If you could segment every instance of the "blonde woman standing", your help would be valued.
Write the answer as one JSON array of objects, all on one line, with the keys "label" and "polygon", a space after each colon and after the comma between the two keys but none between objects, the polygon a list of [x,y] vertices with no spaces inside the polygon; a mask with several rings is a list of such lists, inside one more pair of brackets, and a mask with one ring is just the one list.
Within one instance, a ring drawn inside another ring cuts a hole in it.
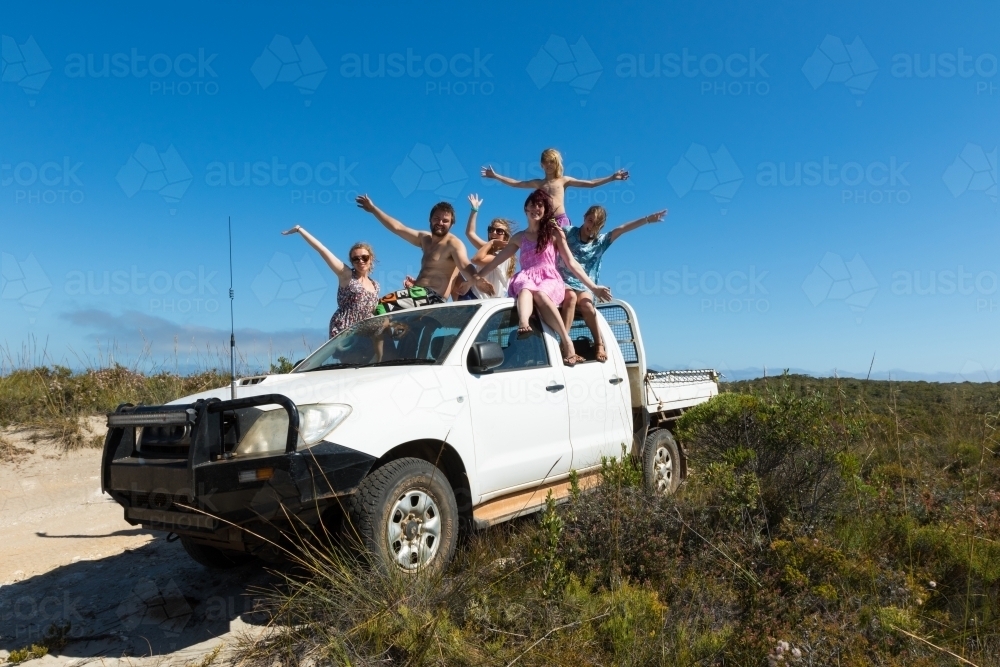
[{"label": "blonde woman standing", "polygon": [[337,295],[338,306],[329,323],[329,336],[332,338],[358,322],[371,317],[379,299],[379,284],[369,277],[375,261],[375,255],[371,246],[364,242],[355,243],[348,252],[350,267],[344,263],[301,226],[297,225],[281,234],[285,235],[300,234],[309,245],[317,251],[338,278],[339,285]]}]

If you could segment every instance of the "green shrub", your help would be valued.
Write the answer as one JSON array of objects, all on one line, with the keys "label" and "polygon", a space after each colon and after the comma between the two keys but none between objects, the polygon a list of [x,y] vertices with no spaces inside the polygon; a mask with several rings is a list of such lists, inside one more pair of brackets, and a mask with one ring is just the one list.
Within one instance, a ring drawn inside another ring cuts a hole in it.
[{"label": "green shrub", "polygon": [[752,486],[753,480],[744,476],[751,472],[759,481],[759,498],[765,512],[767,525],[772,528],[788,517],[804,523],[811,523],[835,510],[843,484],[837,457],[849,446],[847,432],[820,395],[800,397],[785,388],[773,395],[724,393],[687,411],[677,422],[676,434],[688,453],[692,468],[715,469],[720,476],[730,469],[737,485]]}]

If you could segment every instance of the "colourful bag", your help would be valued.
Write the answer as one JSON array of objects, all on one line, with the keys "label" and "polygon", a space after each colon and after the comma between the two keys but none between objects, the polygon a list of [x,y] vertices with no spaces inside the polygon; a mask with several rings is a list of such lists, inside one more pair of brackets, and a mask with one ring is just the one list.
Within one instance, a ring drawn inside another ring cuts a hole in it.
[{"label": "colourful bag", "polygon": [[420,286],[412,286],[412,287],[387,294],[381,298],[374,312],[376,316],[401,310],[446,302],[435,290]]}]

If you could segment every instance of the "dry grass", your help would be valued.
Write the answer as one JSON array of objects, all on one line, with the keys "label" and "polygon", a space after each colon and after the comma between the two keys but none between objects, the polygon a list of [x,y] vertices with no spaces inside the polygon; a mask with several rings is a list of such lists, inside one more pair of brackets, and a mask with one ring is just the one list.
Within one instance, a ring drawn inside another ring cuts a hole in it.
[{"label": "dry grass", "polygon": [[[282,587],[266,596],[274,623],[265,638],[244,645],[238,659],[253,665],[328,663],[346,665],[751,665],[776,664],[922,666],[950,664],[1000,665],[1000,465],[996,430],[1000,409],[998,385],[868,382],[790,377],[725,385],[726,395],[687,413],[676,429],[690,455],[694,474],[673,498],[653,499],[638,487],[638,472],[630,461],[608,461],[599,488],[536,517],[467,537],[451,567],[441,577],[410,577],[369,567],[364,558],[327,535],[307,536]],[[210,371],[190,376],[109,366],[76,373],[52,366],[16,370],[0,376],[0,425],[31,425],[72,440],[83,416],[110,410],[122,401],[156,403],[226,382],[226,375]],[[9,437],[0,447],[5,462],[24,453]]]},{"label": "dry grass", "polygon": [[686,415],[679,428],[697,471],[674,498],[654,499],[639,488],[633,463],[608,460],[599,489],[532,519],[470,536],[447,572],[438,578],[410,577],[369,567],[358,555],[324,540],[310,540],[294,575],[268,596],[273,623],[269,636],[244,645],[240,659],[251,664],[426,665],[884,665],[893,667],[955,664],[1000,665],[1000,491],[994,432],[998,409],[997,386],[842,385],[835,380],[788,378],[763,384],[744,383],[726,388],[730,394]]},{"label": "dry grass", "polygon": [[[148,346],[132,358],[120,353],[113,344],[99,351],[97,358],[78,358],[79,371],[51,361],[45,349],[38,350],[33,340],[23,349],[15,354],[8,348],[0,348],[0,428],[13,426],[32,429],[38,437],[58,440],[67,448],[99,446],[103,443],[103,428],[93,428],[88,418],[115,410],[120,403],[145,404],[160,404],[197,392],[229,385],[228,357],[208,349],[194,356],[194,362],[200,370],[184,373],[178,372],[179,356],[155,364],[149,354]],[[264,372],[288,372],[292,365],[284,356],[260,364],[241,357],[237,364],[237,375],[244,376]]]}]

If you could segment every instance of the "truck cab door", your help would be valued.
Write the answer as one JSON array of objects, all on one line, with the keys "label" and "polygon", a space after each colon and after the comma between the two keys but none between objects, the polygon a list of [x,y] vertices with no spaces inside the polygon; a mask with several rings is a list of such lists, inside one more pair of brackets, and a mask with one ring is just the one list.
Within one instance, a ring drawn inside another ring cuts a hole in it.
[{"label": "truck cab door", "polygon": [[467,381],[475,447],[477,486],[481,501],[485,495],[532,484],[568,473],[572,464],[572,449],[570,444],[567,394],[561,363],[552,363],[559,358],[558,344],[549,333],[543,333],[536,320],[531,335],[518,337],[516,309],[506,308],[490,316],[473,338],[472,342],[490,341],[498,343],[504,351],[504,364],[485,374],[468,373]]},{"label": "truck cab door", "polygon": [[623,443],[627,451],[632,447],[631,419],[628,413],[628,380],[624,369],[619,369],[614,335],[601,317],[598,321],[608,358],[606,362],[595,361],[592,333],[582,319],[576,320],[570,330],[570,339],[587,360],[564,370],[568,393],[570,420],[570,434],[574,455],[574,466],[578,471],[599,465],[604,456],[620,457]]}]

